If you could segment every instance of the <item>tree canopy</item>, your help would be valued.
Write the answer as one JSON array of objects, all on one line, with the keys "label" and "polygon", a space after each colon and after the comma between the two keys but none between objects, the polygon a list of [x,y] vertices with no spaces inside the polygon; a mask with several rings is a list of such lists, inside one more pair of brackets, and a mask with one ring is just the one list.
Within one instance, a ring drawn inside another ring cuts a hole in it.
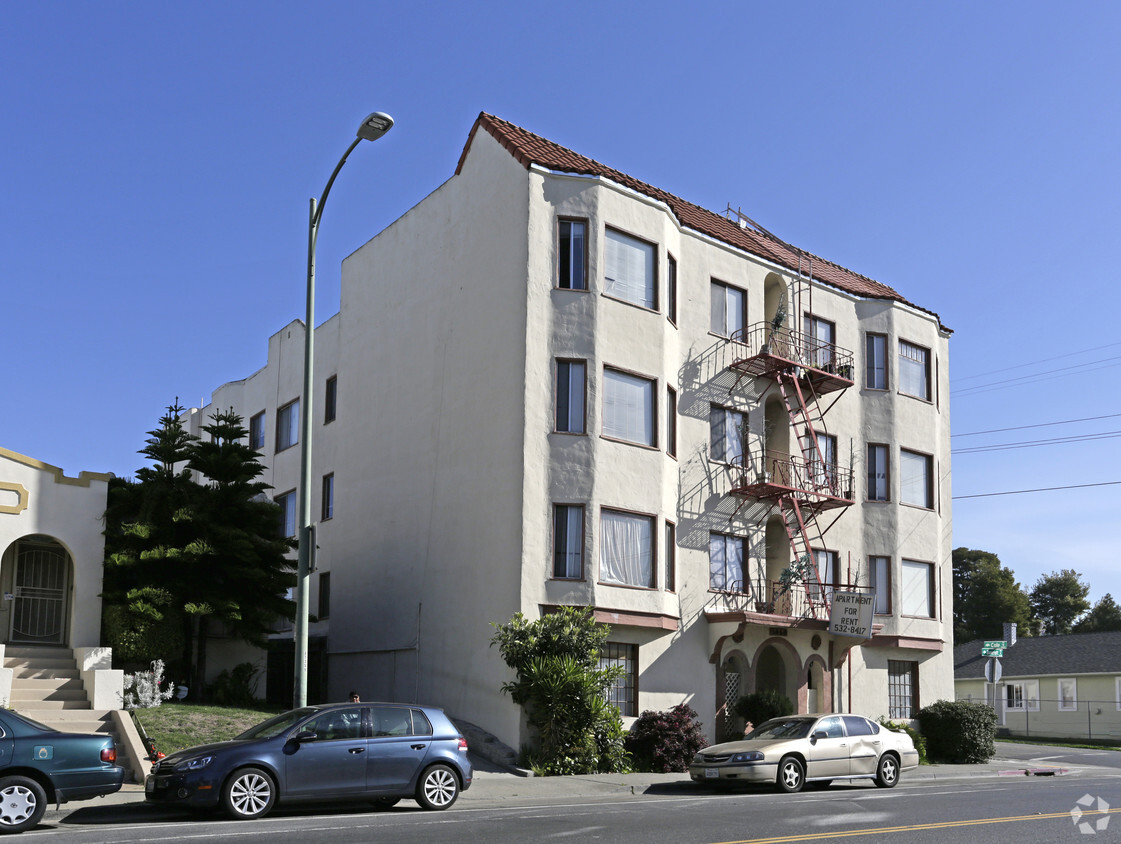
[{"label": "tree canopy", "polygon": [[1121,631],[1121,607],[1115,602],[1110,593],[1106,593],[1093,607],[1090,612],[1081,618],[1073,627],[1073,633],[1083,633]]},{"label": "tree canopy", "polygon": [[1088,600],[1089,586],[1082,581],[1080,574],[1071,569],[1065,569],[1039,578],[1031,591],[1030,600],[1033,612],[1042,624],[1045,632],[1051,635],[1068,634],[1072,632],[1074,622],[1091,607]]},{"label": "tree canopy", "polygon": [[954,595],[954,639],[959,643],[980,639],[995,639],[1003,636],[1003,625],[1007,622],[1016,623],[1021,636],[1031,635],[1035,625],[1029,598],[1015,578],[1011,570],[1002,566],[998,557],[990,552],[961,547],[952,551]]}]

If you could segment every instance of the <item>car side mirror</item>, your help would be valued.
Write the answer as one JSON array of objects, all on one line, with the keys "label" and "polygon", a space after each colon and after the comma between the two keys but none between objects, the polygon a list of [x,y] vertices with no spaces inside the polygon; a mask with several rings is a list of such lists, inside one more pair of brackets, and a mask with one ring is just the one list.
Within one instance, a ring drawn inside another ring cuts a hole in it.
[{"label": "car side mirror", "polygon": [[317,735],[315,732],[308,730],[302,730],[294,736],[295,740],[299,742],[313,741],[317,739]]},{"label": "car side mirror", "polygon": [[811,738],[815,740],[826,738],[828,737],[828,733],[823,730],[815,730],[812,735]]}]

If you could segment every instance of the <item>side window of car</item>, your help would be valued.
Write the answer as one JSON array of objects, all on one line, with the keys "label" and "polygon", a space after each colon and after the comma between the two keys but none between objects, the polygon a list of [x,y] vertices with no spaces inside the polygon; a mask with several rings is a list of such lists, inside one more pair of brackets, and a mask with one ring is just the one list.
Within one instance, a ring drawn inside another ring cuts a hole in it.
[{"label": "side window of car", "polygon": [[301,730],[313,732],[316,736],[315,741],[324,741],[356,739],[362,737],[362,707],[349,708],[334,710],[324,713],[306,724]]},{"label": "side window of car", "polygon": [[431,723],[422,710],[412,709],[413,729],[413,735],[422,736],[431,736],[434,732]]},{"label": "side window of car", "polygon": [[815,731],[824,731],[827,738],[838,738],[844,736],[840,717],[834,716],[820,720]]},{"label": "side window of car", "polygon": [[412,714],[411,709],[388,707],[375,707],[372,712],[373,722],[373,736],[378,737],[400,737],[413,735]]},{"label": "side window of car", "polygon": [[847,734],[851,736],[870,735],[874,734],[873,724],[863,717],[845,715],[843,718]]}]

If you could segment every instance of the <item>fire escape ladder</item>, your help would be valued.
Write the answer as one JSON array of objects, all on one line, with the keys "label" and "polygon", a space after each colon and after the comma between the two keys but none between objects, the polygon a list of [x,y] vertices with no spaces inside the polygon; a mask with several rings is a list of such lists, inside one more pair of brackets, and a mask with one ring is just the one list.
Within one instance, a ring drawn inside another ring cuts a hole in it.
[{"label": "fire escape ladder", "polygon": [[817,604],[825,610],[824,591],[818,575],[816,562],[811,544],[808,523],[816,523],[816,517],[812,509],[805,514],[799,501],[794,496],[784,496],[780,501],[783,512],[783,523],[793,551],[797,559],[803,559],[809,562],[808,573],[803,578],[807,603],[811,616],[818,617]]},{"label": "fire escape ladder", "polygon": [[[816,489],[824,481],[827,488],[829,467],[825,466],[825,456],[819,443],[817,427],[814,423],[815,414],[811,413],[798,380],[793,374],[782,372],[778,378],[778,386],[790,419],[792,428],[796,434],[808,476],[805,481]],[[823,426],[824,420],[819,412],[815,415],[819,423]],[[800,427],[803,433],[797,434]],[[817,407],[815,398],[813,406]]]}]

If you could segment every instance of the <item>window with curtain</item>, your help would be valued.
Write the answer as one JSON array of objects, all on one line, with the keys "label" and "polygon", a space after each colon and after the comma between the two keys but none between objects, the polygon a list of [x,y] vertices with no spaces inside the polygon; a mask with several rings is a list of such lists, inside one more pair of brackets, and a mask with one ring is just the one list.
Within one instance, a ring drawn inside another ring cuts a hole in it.
[{"label": "window with curtain", "polygon": [[743,413],[712,404],[710,408],[710,458],[722,462],[737,462],[743,458],[743,448],[745,416]]},{"label": "window with curtain", "polygon": [[744,559],[744,539],[740,537],[713,533],[710,536],[710,589],[721,591],[743,591],[745,587],[743,563]]},{"label": "window with curtain", "polygon": [[583,579],[584,521],[584,507],[579,505],[554,505],[553,557],[552,577],[559,579]]},{"label": "window with curtain", "polygon": [[[837,436],[815,431],[815,437],[818,451],[811,467],[813,480],[818,487],[833,494],[845,492],[838,489],[837,456]],[[812,440],[808,443],[810,451],[814,448]]]},{"label": "window with curtain", "polygon": [[297,495],[295,491],[292,491],[275,496],[274,501],[280,508],[281,524],[280,522],[281,537],[292,537],[296,535],[296,526]]},{"label": "window with curtain", "polygon": [[586,276],[586,225],[584,221],[561,219],[558,223],[558,287],[564,289],[583,290],[587,289]]},{"label": "window with curtain", "polygon": [[934,508],[932,475],[933,462],[931,456],[901,449],[900,458],[900,499],[903,503],[930,509]]},{"label": "window with curtain", "polygon": [[899,392],[925,400],[930,400],[931,395],[930,382],[929,350],[900,339],[899,346]]},{"label": "window with curtain", "polygon": [[910,719],[918,711],[919,705],[918,663],[912,661],[888,660],[889,699],[889,719]]},{"label": "window with curtain", "polygon": [[605,235],[605,283],[604,292],[608,295],[653,310],[657,309],[655,274],[656,253],[654,245],[607,228]]},{"label": "window with curtain", "polygon": [[604,399],[603,434],[609,437],[650,446],[655,445],[654,413],[654,382],[648,379],[609,369],[604,370]]},{"label": "window with curtain", "polygon": [[664,540],[665,575],[664,588],[671,592],[676,590],[676,575],[675,571],[676,559],[676,527],[672,522],[666,521],[664,531]]},{"label": "window with curtain", "polygon": [[276,450],[278,452],[297,444],[299,440],[300,412],[300,402],[298,398],[282,407],[277,411]]},{"label": "window with curtain", "polygon": [[731,337],[741,332],[746,323],[746,296],[744,291],[713,279],[710,286],[711,297],[711,316],[710,329],[712,333],[724,337]]},{"label": "window with curtain", "polygon": [[1058,709],[1061,711],[1073,711],[1077,710],[1077,682],[1076,678],[1064,678],[1058,680]]},{"label": "window with curtain", "polygon": [[867,498],[871,501],[889,501],[888,470],[888,446],[883,444],[867,444]]},{"label": "window with curtain", "polygon": [[1038,679],[1020,682],[1009,682],[1005,683],[1006,697],[1006,708],[1011,710],[1039,712],[1039,684]]},{"label": "window with curtain", "polygon": [[266,415],[263,410],[251,417],[249,429],[249,447],[256,451],[263,451],[265,444],[265,431]]},{"label": "window with curtain", "polygon": [[901,570],[901,615],[931,618],[934,617],[934,564],[903,559]]},{"label": "window with curtain", "polygon": [[866,337],[866,385],[867,389],[886,390],[888,387],[887,358],[887,335],[868,333]]},{"label": "window with curtain", "polygon": [[556,364],[556,397],[555,430],[559,432],[576,433],[585,433],[585,400],[586,364],[582,361],[558,360]]},{"label": "window with curtain", "polygon": [[649,588],[654,586],[653,517],[605,510],[601,514],[601,527],[600,546],[601,550],[600,581]]},{"label": "window with curtain", "polygon": [[805,314],[803,328],[807,339],[806,360],[810,366],[821,369],[826,369],[832,366],[834,359],[835,335],[835,324],[809,314]]},{"label": "window with curtain", "polygon": [[821,601],[823,597],[827,600],[831,600],[835,587],[841,582],[840,569],[840,557],[837,551],[813,549],[813,557],[818,580],[818,584],[806,583],[814,600]]},{"label": "window with curtain", "polygon": [[667,256],[667,317],[673,324],[677,325],[677,261],[671,256]]},{"label": "window with curtain", "polygon": [[875,602],[874,613],[883,615],[891,613],[891,558],[887,556],[872,556],[869,561],[872,585],[875,591]]}]

